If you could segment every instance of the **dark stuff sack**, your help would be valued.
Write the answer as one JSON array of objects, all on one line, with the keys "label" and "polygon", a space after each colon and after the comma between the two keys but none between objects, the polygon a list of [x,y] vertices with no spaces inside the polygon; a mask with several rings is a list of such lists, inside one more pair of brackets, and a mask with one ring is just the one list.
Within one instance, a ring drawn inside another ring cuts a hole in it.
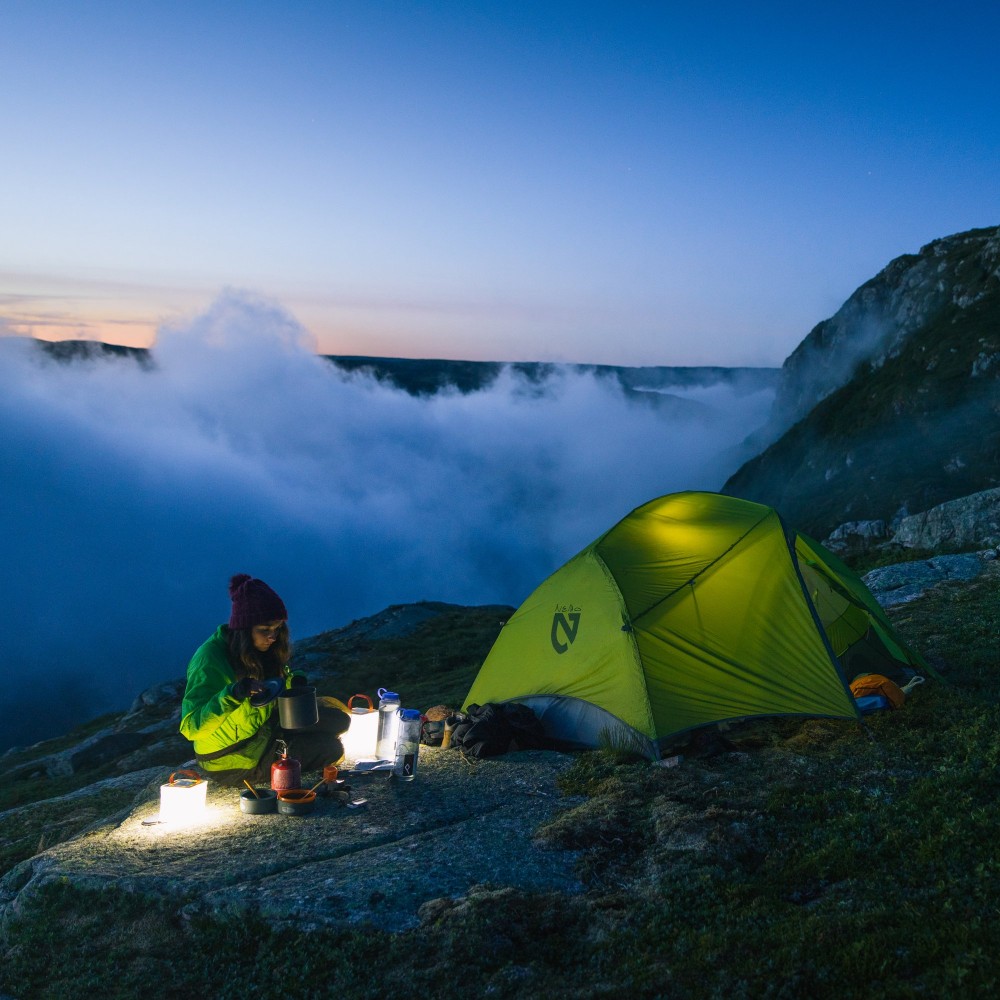
[{"label": "dark stuff sack", "polygon": [[453,725],[451,745],[461,749],[468,757],[481,758],[501,755],[511,750],[539,748],[545,745],[544,736],[541,724],[531,709],[518,703],[489,703],[482,706],[470,705],[466,713],[456,713],[447,720],[449,725]]}]

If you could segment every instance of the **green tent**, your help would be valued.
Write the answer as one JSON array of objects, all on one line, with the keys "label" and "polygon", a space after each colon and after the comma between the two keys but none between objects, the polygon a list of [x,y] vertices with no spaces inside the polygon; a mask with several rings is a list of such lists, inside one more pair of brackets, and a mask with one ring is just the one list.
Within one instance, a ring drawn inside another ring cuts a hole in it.
[{"label": "green tent", "polygon": [[576,746],[599,746],[603,740],[637,742],[653,757],[669,738],[706,724],[755,716],[859,717],[848,683],[859,673],[878,672],[902,679],[927,665],[896,636],[885,614],[860,579],[821,545],[788,527],[774,508],[708,492],[684,492],[655,499],[636,509],[550,576],[527,598],[503,628],[469,692],[465,705],[516,701],[531,707],[549,737]]}]

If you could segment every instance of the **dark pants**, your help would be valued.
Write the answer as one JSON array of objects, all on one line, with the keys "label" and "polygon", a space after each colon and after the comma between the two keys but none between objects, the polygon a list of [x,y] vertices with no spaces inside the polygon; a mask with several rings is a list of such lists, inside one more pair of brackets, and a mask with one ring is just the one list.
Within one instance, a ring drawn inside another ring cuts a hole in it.
[{"label": "dark pants", "polygon": [[338,764],[344,758],[344,750],[340,737],[350,726],[350,716],[336,706],[334,701],[321,696],[317,699],[319,719],[315,725],[303,730],[293,730],[276,729],[275,740],[284,740],[288,747],[288,756],[299,760],[303,772],[321,770],[326,764]]},{"label": "dark pants", "polygon": [[277,725],[277,711],[271,717],[272,736],[262,757],[254,768],[244,770],[206,771],[207,776],[221,785],[229,787],[240,786],[245,780],[255,785],[270,784],[270,771],[272,763],[281,755],[281,740],[287,745],[288,756],[299,761],[303,773],[321,770],[326,764],[337,764],[344,758],[344,749],[340,737],[350,726],[350,716],[339,707],[335,701],[321,696],[317,699],[319,719],[315,725],[303,730],[284,730]]}]

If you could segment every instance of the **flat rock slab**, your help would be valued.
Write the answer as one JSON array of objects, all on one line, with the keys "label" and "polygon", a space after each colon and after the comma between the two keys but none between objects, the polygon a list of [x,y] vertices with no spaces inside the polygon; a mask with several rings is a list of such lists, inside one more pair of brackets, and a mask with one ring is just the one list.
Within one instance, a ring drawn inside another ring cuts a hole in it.
[{"label": "flat rock slab", "polygon": [[83,885],[115,884],[133,891],[195,896],[194,910],[250,909],[274,922],[310,927],[368,923],[385,930],[402,930],[419,924],[419,908],[431,899],[464,897],[475,886],[513,887],[528,890],[574,892],[582,888],[574,873],[575,853],[550,849],[533,840],[537,827],[569,802],[556,789],[556,777],[573,762],[571,756],[548,751],[524,751],[484,761],[468,761],[457,751],[423,747],[415,781],[402,783],[382,772],[350,779],[353,799],[366,798],[364,808],[349,809],[332,798],[318,798],[314,812],[305,816],[247,815],[239,810],[239,791],[210,785],[206,820],[186,829],[148,823],[159,816],[159,787],[168,774],[151,782],[128,813],[20,864],[0,882],[0,909],[27,907],[33,889],[54,878],[66,878]]},{"label": "flat rock slab", "polygon": [[863,577],[863,581],[870,589],[882,607],[889,607],[912,601],[934,586],[945,581],[969,581],[983,573],[987,564],[978,554],[958,554],[933,557],[929,559],[900,563],[874,569]]}]

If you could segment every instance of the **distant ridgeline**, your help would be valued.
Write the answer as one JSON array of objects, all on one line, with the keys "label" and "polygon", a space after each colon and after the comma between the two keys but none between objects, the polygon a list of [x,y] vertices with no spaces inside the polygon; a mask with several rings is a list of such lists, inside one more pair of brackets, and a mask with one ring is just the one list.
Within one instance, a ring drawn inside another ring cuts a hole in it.
[{"label": "distant ridgeline", "polygon": [[866,519],[892,520],[903,509],[914,514],[940,503],[1000,485],[1000,227],[975,230],[933,241],[916,254],[899,257],[854,293],[834,316],[818,324],[782,366],[771,425],[760,433],[760,443],[774,442],[736,472],[723,487],[725,493],[774,505],[799,529],[821,538],[842,522]]},{"label": "distant ridgeline", "polygon": [[328,355],[329,360],[346,372],[368,371],[377,379],[416,395],[431,395],[444,389],[454,388],[464,393],[479,391],[491,385],[504,369],[510,369],[531,382],[540,383],[563,369],[616,379],[623,389],[638,392],[657,392],[695,388],[722,384],[731,387],[738,393],[748,393],[776,387],[780,371],[774,368],[718,367],[681,367],[663,366],[633,367],[535,362],[497,362]]},{"label": "distant ridgeline", "polygon": [[[722,385],[730,388],[738,395],[776,388],[780,372],[777,368],[730,367],[714,366],[688,367],[663,366],[633,367],[535,362],[498,362],[428,359],[386,358],[362,356],[322,355],[344,373],[365,372],[381,382],[419,396],[428,396],[444,390],[457,390],[463,393],[481,391],[494,383],[504,369],[510,369],[528,381],[540,384],[561,370],[569,370],[617,380],[625,392],[654,393]],[[104,356],[131,357],[145,366],[153,365],[153,356],[149,350],[90,341],[71,340],[58,342],[37,341],[38,345],[54,359],[64,361],[86,360]]]},{"label": "distant ridgeline", "polygon": [[109,344],[96,341],[70,340],[54,342],[35,340],[36,345],[55,360],[64,361],[88,360],[104,356],[127,357],[135,360],[144,367],[152,367],[152,360],[148,349]]}]

